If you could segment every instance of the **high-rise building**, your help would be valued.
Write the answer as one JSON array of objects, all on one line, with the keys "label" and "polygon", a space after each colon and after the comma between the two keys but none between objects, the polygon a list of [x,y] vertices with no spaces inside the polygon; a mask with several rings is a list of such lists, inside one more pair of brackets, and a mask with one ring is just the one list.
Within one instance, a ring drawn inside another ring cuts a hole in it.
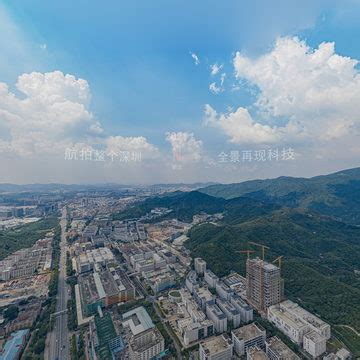
[{"label": "high-rise building", "polygon": [[195,258],[194,261],[194,265],[196,273],[200,275],[203,275],[206,269],[206,262],[201,258]]},{"label": "high-rise building", "polygon": [[276,266],[258,258],[253,259],[248,259],[246,265],[246,274],[247,286],[246,290],[248,302],[259,311],[266,311],[267,308],[272,305],[277,304],[281,301],[282,295],[282,280],[280,274],[280,268]]}]

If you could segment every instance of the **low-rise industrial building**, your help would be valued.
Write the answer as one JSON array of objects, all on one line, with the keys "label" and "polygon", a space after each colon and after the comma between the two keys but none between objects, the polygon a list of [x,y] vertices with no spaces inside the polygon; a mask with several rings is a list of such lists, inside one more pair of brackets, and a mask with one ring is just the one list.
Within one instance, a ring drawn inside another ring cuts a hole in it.
[{"label": "low-rise industrial building", "polygon": [[107,266],[105,265],[114,261],[114,256],[111,250],[107,248],[96,248],[98,249],[87,250],[79,254],[77,258],[77,272],[82,273],[94,270],[98,270],[101,267]]},{"label": "low-rise industrial building", "polygon": [[181,334],[185,345],[186,346],[197,341],[214,335],[214,323],[210,320],[206,319],[200,322],[194,322],[190,319],[186,322],[188,323],[179,321],[178,326]]},{"label": "low-rise industrial building", "polygon": [[151,288],[155,294],[170,288],[175,285],[175,278],[174,274],[168,269],[166,268],[159,271],[151,271],[143,273],[143,275],[147,283]]},{"label": "low-rise industrial building", "polygon": [[326,339],[315,331],[311,331],[304,335],[303,342],[303,347],[305,351],[309,353],[312,357],[316,358],[322,354],[326,351]]},{"label": "low-rise industrial building", "polygon": [[233,345],[230,338],[225,335],[221,335],[207,340],[202,341],[199,346],[199,354],[200,360],[227,360],[232,358],[233,352]]},{"label": "low-rise industrial building", "polygon": [[137,335],[143,332],[153,328],[155,327],[149,315],[146,310],[143,306],[141,306],[127,312],[123,314],[122,313],[123,322],[123,326],[128,326],[130,329],[133,336]]},{"label": "low-rise industrial building", "polygon": [[272,360],[300,360],[300,357],[295,354],[288,346],[281,341],[278,337],[274,336],[266,340],[266,353],[269,359]]},{"label": "low-rise industrial building", "polygon": [[260,325],[252,323],[231,331],[232,336],[232,340],[234,345],[234,350],[238,356],[242,356],[246,354],[247,350],[251,348],[256,346],[261,349],[265,349],[265,345],[266,333],[264,329]]},{"label": "low-rise industrial building", "polygon": [[195,288],[193,292],[193,296],[199,307],[204,311],[206,310],[206,305],[209,304],[214,304],[215,302],[215,296],[207,289],[203,287],[198,287],[200,288]]},{"label": "low-rise industrial building", "polygon": [[270,321],[294,342],[299,345],[303,345],[304,349],[312,355],[317,353],[319,355],[326,351],[326,341],[331,337],[331,330],[330,325],[326,323],[321,319],[302,308],[297,304],[289,300],[286,300],[277,305],[274,305],[268,308],[268,320]]},{"label": "low-rise industrial building", "polygon": [[302,345],[304,335],[309,331],[309,327],[302,319],[297,317],[276,305],[275,305],[268,308],[267,316],[269,321],[273,323],[276,327],[292,340],[295,344]]},{"label": "low-rise industrial building", "polygon": [[86,316],[93,314],[97,311],[98,305],[102,308],[117,303],[129,301],[135,298],[135,288],[128,276],[119,268],[112,268],[108,269],[103,269],[90,273],[81,275],[78,279],[81,297],[82,308]]},{"label": "low-rise industrial building", "polygon": [[287,300],[280,303],[280,309],[282,309],[300,318],[307,323],[311,330],[316,331],[319,335],[323,336],[326,340],[330,339],[331,335],[331,329],[330,325],[325,322],[318,317],[309,312],[301,307],[297,303]]},{"label": "low-rise industrial building", "polygon": [[268,360],[268,356],[266,354],[263,350],[256,346],[248,349],[246,353],[246,360]]},{"label": "low-rise industrial building", "polygon": [[129,345],[130,360],[148,360],[153,359],[157,356],[164,351],[164,346],[165,344],[164,339],[160,332],[157,328],[151,328],[131,337]]},{"label": "low-rise industrial building", "polygon": [[29,329],[24,329],[13,333],[10,336],[7,340],[2,351],[0,353],[0,359],[5,360],[16,360],[20,359],[20,356],[26,344],[29,333]]}]

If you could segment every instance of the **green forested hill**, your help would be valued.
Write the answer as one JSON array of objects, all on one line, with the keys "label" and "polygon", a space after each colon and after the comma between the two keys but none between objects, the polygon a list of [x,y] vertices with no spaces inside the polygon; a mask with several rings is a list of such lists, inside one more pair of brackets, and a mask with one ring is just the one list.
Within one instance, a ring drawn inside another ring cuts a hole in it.
[{"label": "green forested hill", "polygon": [[50,217],[48,218],[42,219],[34,223],[27,224],[16,228],[2,231],[0,231],[0,260],[6,257],[12,253],[22,248],[31,247],[36,241],[40,239],[49,231],[54,228],[59,222],[58,218],[54,217]]},{"label": "green forested hill", "polygon": [[338,325],[348,325],[360,331],[360,226],[355,225],[360,223],[360,168],[310,179],[294,178],[283,178],[229,185],[215,185],[198,191],[169,193],[161,196],[149,198],[116,215],[115,218],[122,219],[137,217],[145,214],[155,207],[166,207],[173,211],[165,216],[191,222],[193,215],[203,212],[210,214],[221,212],[225,215],[218,225],[207,223],[193,227],[189,233],[189,239],[186,244],[194,256],[201,256],[207,261],[210,268],[219,275],[224,275],[233,270],[245,274],[245,266],[246,256],[237,252],[249,248],[249,242],[261,243],[269,247],[266,255],[267,261],[272,261],[280,255],[284,255],[282,271],[285,282],[285,295],[337,327],[337,333],[355,353],[360,350],[356,345],[352,347],[354,334],[348,328]]},{"label": "green forested hill", "polygon": [[283,275],[285,279],[285,289],[286,295],[333,324],[349,324],[360,331],[360,276],[355,274],[354,270],[360,270],[360,228],[342,223],[329,218],[302,210],[284,209],[247,221],[241,221],[237,224],[217,226],[205,224],[193,228],[190,232],[188,241],[186,245],[192,252],[194,256],[202,256],[208,263],[210,268],[219,275],[223,275],[232,270],[238,271],[245,274],[245,266],[246,256],[236,252],[247,248],[258,249],[248,245],[249,241],[257,242],[270,247],[266,257],[268,261],[273,261],[278,255],[283,255]]},{"label": "green forested hill", "polygon": [[284,256],[282,266],[282,274],[285,280],[285,295],[332,324],[334,333],[345,343],[354,354],[355,358],[360,355],[360,339],[352,330],[342,325],[346,325],[360,331],[360,275],[354,271],[360,271],[360,227],[349,225],[305,210],[287,209],[281,209],[265,215],[236,223],[233,218],[231,224],[226,224],[226,218],[223,225],[217,226],[210,224],[203,224],[192,228],[189,234],[189,239],[185,245],[191,250],[193,256],[201,256],[207,261],[209,268],[219,275],[224,275],[233,270],[237,271],[245,275],[246,255],[236,252],[249,248],[257,251],[256,255],[260,256],[259,249],[248,243],[254,241],[271,247],[266,254],[266,260],[272,261],[280,255]]},{"label": "green forested hill", "polygon": [[168,193],[162,196],[152,197],[145,200],[129,208],[124,211],[114,215],[114,219],[119,220],[123,220],[143,216],[155,207],[165,207],[174,210],[167,217],[174,217],[182,221],[192,222],[193,215],[203,212],[210,214],[224,212],[227,216],[227,221],[237,221],[240,219],[246,219],[265,214],[280,207],[277,205],[262,202],[255,199],[247,198],[239,198],[227,200],[207,195],[197,191],[181,192]]},{"label": "green forested hill", "polygon": [[273,203],[283,206],[308,208],[353,224],[360,224],[360,168],[355,168],[327,175],[314,177],[309,179],[305,178],[280,177],[275,179],[257,180],[235,184],[221,185],[214,185],[198,190],[209,195],[226,199],[236,198],[242,196]]}]

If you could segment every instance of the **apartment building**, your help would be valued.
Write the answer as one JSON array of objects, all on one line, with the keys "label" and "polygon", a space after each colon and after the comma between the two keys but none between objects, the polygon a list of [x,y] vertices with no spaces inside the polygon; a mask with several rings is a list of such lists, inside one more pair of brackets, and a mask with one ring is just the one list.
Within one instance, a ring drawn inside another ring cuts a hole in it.
[{"label": "apartment building", "polygon": [[282,280],[280,274],[280,268],[276,266],[258,258],[253,259],[248,259],[246,265],[246,278],[247,282],[246,287],[246,293],[248,302],[258,310],[264,312],[269,306],[280,303],[282,295]]},{"label": "apartment building", "polygon": [[206,314],[208,318],[214,322],[215,331],[218,333],[222,333],[227,331],[227,318],[223,311],[220,309],[218,305],[214,304],[210,304],[206,306]]}]

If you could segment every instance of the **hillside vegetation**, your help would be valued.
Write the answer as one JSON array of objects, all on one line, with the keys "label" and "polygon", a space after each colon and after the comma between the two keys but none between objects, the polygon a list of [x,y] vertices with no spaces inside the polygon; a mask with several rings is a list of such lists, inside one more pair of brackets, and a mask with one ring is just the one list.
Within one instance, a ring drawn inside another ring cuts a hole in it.
[{"label": "hillside vegetation", "polygon": [[231,222],[233,218],[236,222],[243,215],[243,219],[247,219],[266,214],[272,210],[279,209],[278,205],[262,202],[255,199],[241,197],[228,200],[207,195],[197,191],[181,192],[168,193],[162,196],[152,197],[147,199],[142,202],[132,206],[125,210],[113,216],[115,220],[125,220],[143,216],[156,207],[163,207],[171,209],[173,211],[165,216],[161,219],[172,218],[176,218],[181,221],[191,222],[194,215],[204,212],[208,214],[223,213],[227,214],[227,221]]},{"label": "hillside vegetation", "polygon": [[27,248],[32,246],[36,241],[44,237],[47,232],[54,228],[58,223],[58,219],[55,217],[50,217],[48,218],[42,219],[36,222],[24,225],[16,228],[0,231],[0,260],[8,256],[12,253],[23,248]]},{"label": "hillside vegetation", "polygon": [[246,255],[238,252],[249,248],[257,252],[251,256],[260,256],[259,249],[248,242],[257,242],[270,247],[266,254],[266,260],[273,261],[279,256],[283,256],[282,274],[285,280],[285,295],[337,327],[336,333],[357,354],[358,350],[354,345],[354,336],[346,325],[360,331],[360,225],[360,183],[360,169],[353,169],[333,174],[309,179],[284,177],[271,180],[260,180],[228,185],[214,185],[197,191],[168,193],[164,195],[147,199],[116,215],[119,220],[144,215],[155,207],[165,207],[173,210],[163,218],[176,218],[183,221],[191,221],[194,215],[202,212],[210,214],[221,212],[224,216],[221,222],[217,224],[206,223],[193,227],[189,232],[189,239],[185,244],[191,251],[193,256],[202,256],[207,262],[209,267],[220,276],[228,274],[232,269],[245,275]]},{"label": "hillside vegetation", "polygon": [[256,255],[260,256],[259,249],[248,242],[257,242],[270,247],[266,255],[267,261],[273,261],[280,255],[284,255],[282,271],[285,281],[286,295],[333,324],[349,324],[360,331],[360,276],[355,274],[354,270],[360,270],[360,228],[342,223],[304,210],[285,209],[273,212],[265,216],[231,225],[216,226],[208,224],[199,225],[191,229],[186,245],[192,252],[194,256],[202,256],[208,263],[210,268],[219,275],[224,275],[233,270],[245,274],[245,267],[246,255],[238,252],[245,249],[254,249]]},{"label": "hillside vegetation", "polygon": [[257,180],[225,185],[213,185],[199,190],[199,191],[212,196],[226,199],[230,199],[242,196],[251,198],[266,202],[274,203],[282,206],[307,208],[313,210],[332,216],[336,217],[340,220],[354,224],[360,224],[360,168],[356,168],[327,175],[314,177],[309,179],[305,178],[280,177],[275,179]]}]

